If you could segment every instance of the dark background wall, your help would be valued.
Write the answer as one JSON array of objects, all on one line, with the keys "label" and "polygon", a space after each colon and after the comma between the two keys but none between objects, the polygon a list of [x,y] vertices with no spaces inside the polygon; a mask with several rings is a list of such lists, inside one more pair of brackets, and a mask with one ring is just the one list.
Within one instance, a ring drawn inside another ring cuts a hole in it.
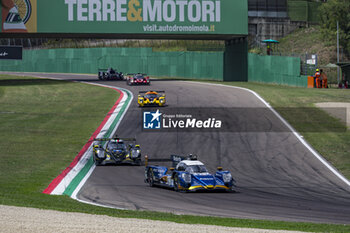
[{"label": "dark background wall", "polygon": [[248,0],[248,15],[251,17],[287,17],[287,0]]},{"label": "dark background wall", "polygon": [[308,0],[248,0],[248,12],[249,20],[248,24],[249,36],[249,44],[251,47],[260,46],[262,40],[269,39],[273,39],[278,40],[296,30],[297,28],[306,27],[310,24],[315,24],[319,23],[320,19],[318,11],[318,7],[323,3],[321,1],[317,2]]}]

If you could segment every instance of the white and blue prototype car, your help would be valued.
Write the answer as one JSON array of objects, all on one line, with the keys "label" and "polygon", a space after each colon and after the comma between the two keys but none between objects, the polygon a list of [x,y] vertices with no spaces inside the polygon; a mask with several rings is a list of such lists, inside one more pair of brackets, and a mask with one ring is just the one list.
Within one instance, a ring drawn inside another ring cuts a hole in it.
[{"label": "white and blue prototype car", "polygon": [[196,156],[190,156],[187,158],[181,157],[183,156],[172,155],[170,160],[162,160],[165,161],[172,161],[174,167],[168,168],[164,166],[152,165],[148,165],[148,161],[160,161],[163,159],[153,159],[153,160],[146,158],[145,177],[145,182],[149,184],[151,187],[156,186],[160,186],[174,189],[176,191],[185,191],[187,192],[216,190],[234,191],[236,182],[229,171],[224,171],[220,166],[214,174],[210,174],[203,163],[197,160]]}]

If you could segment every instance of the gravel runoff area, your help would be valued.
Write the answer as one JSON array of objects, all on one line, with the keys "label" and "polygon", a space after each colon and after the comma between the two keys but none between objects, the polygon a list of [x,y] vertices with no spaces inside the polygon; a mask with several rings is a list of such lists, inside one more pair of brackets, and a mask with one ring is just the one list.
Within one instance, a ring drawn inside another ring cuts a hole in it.
[{"label": "gravel runoff area", "polygon": [[[328,113],[334,117],[338,118],[339,119],[343,122],[346,123],[347,126],[350,127],[350,103],[334,102],[327,102],[323,103],[317,103],[316,106],[323,109]],[[346,115],[345,113],[346,111]]]},{"label": "gravel runoff area", "polygon": [[56,211],[31,208],[8,206],[0,205],[0,233],[14,233],[12,232],[25,233],[29,232],[42,233],[52,232],[59,233],[81,233],[96,233],[137,232],[196,232],[200,233],[207,232],[224,232],[247,233],[283,233],[281,232],[292,233],[297,231],[265,230],[261,229],[235,228],[207,225],[200,225],[181,224],[172,222],[137,219],[117,218],[108,216],[88,214]]}]

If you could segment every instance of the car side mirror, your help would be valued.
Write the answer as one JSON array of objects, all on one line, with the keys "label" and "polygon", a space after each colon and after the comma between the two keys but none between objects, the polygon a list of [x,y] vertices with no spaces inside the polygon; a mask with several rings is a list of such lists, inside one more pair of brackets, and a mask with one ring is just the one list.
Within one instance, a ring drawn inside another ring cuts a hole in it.
[{"label": "car side mirror", "polygon": [[175,169],[172,167],[170,167],[170,171],[174,171]]}]

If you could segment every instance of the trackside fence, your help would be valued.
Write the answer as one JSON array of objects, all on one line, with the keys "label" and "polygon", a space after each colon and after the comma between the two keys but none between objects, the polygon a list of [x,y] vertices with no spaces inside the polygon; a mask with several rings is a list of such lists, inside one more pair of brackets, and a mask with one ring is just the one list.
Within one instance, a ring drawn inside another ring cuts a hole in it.
[{"label": "trackside fence", "polygon": [[[78,73],[97,74],[98,69],[112,67],[125,73],[131,73],[140,72],[149,74],[151,76],[205,80],[224,81],[224,51],[206,52],[191,51],[181,52],[156,52],[149,48],[104,48],[58,49],[23,50],[23,60],[1,60],[0,65],[0,71],[39,72]],[[270,56],[263,56],[250,53],[248,56],[248,81],[307,87],[307,80],[305,76],[300,76],[300,58],[296,57]],[[238,75],[234,73],[231,75]]]},{"label": "trackside fence", "polygon": [[112,67],[125,73],[135,73],[140,72],[155,76],[176,77],[191,79],[223,80],[223,57],[224,55],[222,51],[210,52],[155,52],[150,48],[83,48],[81,49],[57,49],[23,50],[23,60],[17,61],[1,61],[0,66],[0,70],[5,71],[38,72],[80,73],[84,73],[97,74],[97,69]]},{"label": "trackside fence", "polygon": [[300,69],[301,61],[299,57],[268,56],[259,55],[251,53],[248,54],[248,81],[267,83],[286,85],[293,86],[303,87],[307,87],[307,76],[300,75]]}]

